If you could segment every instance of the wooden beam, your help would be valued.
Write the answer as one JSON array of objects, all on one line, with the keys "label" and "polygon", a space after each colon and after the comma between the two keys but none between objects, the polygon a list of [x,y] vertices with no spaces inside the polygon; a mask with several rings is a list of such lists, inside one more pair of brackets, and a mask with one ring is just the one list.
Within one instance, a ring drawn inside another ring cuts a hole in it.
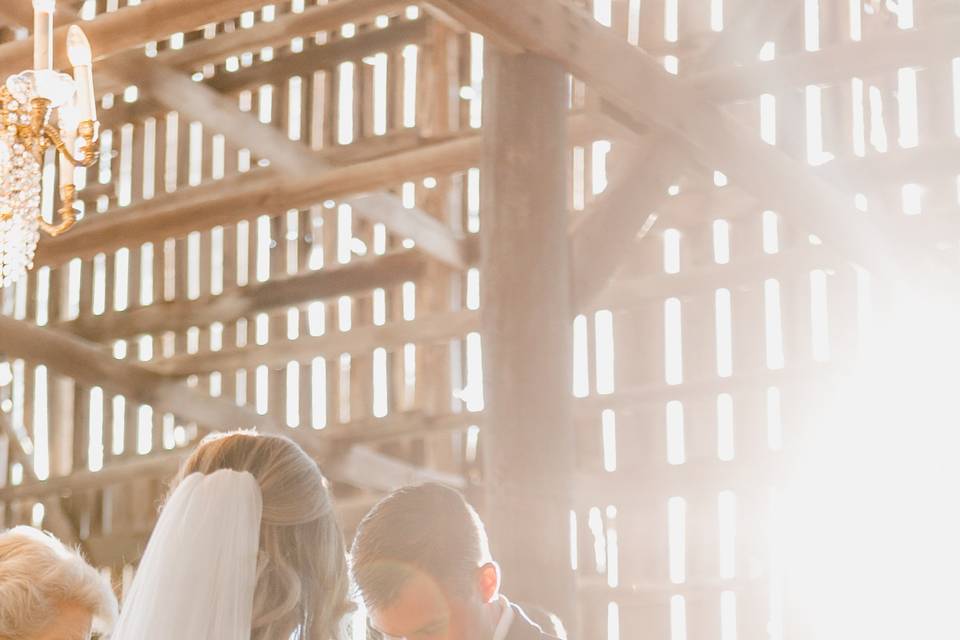
[{"label": "wooden beam", "polygon": [[[144,91],[177,111],[189,120],[200,122],[209,130],[223,133],[236,144],[249,148],[255,156],[268,159],[273,166],[292,177],[309,180],[331,169],[331,165],[300,142],[291,140],[282,130],[259,122],[251,113],[241,112],[234,100],[161,65],[145,64],[140,54],[132,53],[113,58],[109,64],[109,73],[142,87]],[[375,196],[379,207],[389,213],[374,221],[383,222],[389,230],[413,239],[424,252],[455,268],[464,268],[465,262],[460,241],[449,228],[417,210],[405,208],[397,195],[385,193]],[[355,214],[362,218],[369,206],[362,202],[354,206]]]},{"label": "wooden beam", "polygon": [[[321,463],[324,473],[333,480],[361,486],[365,469],[356,469],[355,473],[337,465],[337,457],[360,445],[367,445],[399,438],[420,436],[426,433],[459,429],[478,423],[483,416],[476,414],[452,414],[441,416],[430,416],[417,412],[396,414],[380,419],[351,423],[333,424],[322,430],[285,429],[283,433],[296,441]],[[97,489],[126,482],[131,478],[157,477],[169,478],[174,475],[183,461],[191,452],[192,448],[177,448],[112,462],[99,471],[79,470],[67,476],[54,477],[42,482],[30,481],[19,485],[0,488],[0,502],[28,498],[44,499],[54,495]]]},{"label": "wooden beam", "polygon": [[205,64],[221,62],[231,56],[250,51],[257,51],[265,47],[280,47],[288,44],[294,38],[324,31],[331,31],[339,28],[346,23],[361,23],[370,21],[379,15],[396,13],[410,4],[408,0],[338,0],[331,3],[318,6],[312,6],[300,13],[288,13],[271,22],[258,24],[255,29],[242,29],[226,34],[218,34],[216,38],[196,41],[178,50],[169,49],[159,53],[156,58],[161,63],[179,69],[195,69]]},{"label": "wooden beam", "polygon": [[715,68],[720,65],[751,63],[755,61],[763,42],[758,38],[775,41],[789,24],[793,22],[801,7],[800,2],[784,5],[760,1],[756,1],[740,7],[738,11],[713,41],[695,56],[699,68]]},{"label": "wooden beam", "polygon": [[478,328],[479,319],[476,311],[459,311],[435,316],[425,316],[409,322],[397,322],[381,326],[372,325],[355,328],[346,333],[331,333],[319,336],[307,335],[298,339],[242,348],[232,348],[199,354],[184,354],[143,364],[157,375],[176,377],[220,371],[229,371],[265,365],[280,366],[292,361],[307,363],[317,357],[334,358],[344,353],[367,353],[378,347],[397,349],[408,343],[423,344],[459,338]]},{"label": "wooden beam", "polygon": [[0,4],[0,21],[8,25],[26,27],[33,24],[33,19],[34,13],[31,4],[26,2],[5,2]]},{"label": "wooden beam", "polygon": [[308,76],[316,71],[335,67],[343,61],[357,60],[374,53],[398,49],[405,45],[419,43],[426,37],[430,20],[420,19],[413,21],[408,21],[383,29],[363,32],[351,38],[342,38],[327,44],[312,47],[302,52],[281,54],[267,62],[263,62],[229,73],[219,73],[206,81],[207,85],[222,93],[231,93],[257,85],[285,82],[288,78],[299,75]]},{"label": "wooden beam", "polygon": [[139,335],[184,330],[190,327],[205,327],[215,322],[227,322],[259,312],[371,290],[377,287],[385,287],[416,279],[426,266],[422,256],[408,250],[391,254],[356,260],[344,265],[327,267],[321,270],[283,277],[232,289],[217,295],[208,295],[194,300],[184,299],[160,302],[147,306],[130,308],[123,311],[110,310],[99,316],[86,316],[62,322],[57,327],[92,341],[101,342]]},{"label": "wooden beam", "polygon": [[[761,141],[754,130],[709,103],[709,96],[666,72],[660,63],[598,23],[568,0],[529,0],[520,4],[512,0],[443,0],[443,4],[454,4],[484,24],[484,32],[511,38],[528,50],[562,62],[570,72],[579,77],[639,124],[647,124],[670,133],[670,144],[679,145],[704,166],[717,168],[758,198],[762,207],[780,212],[786,218],[819,237],[883,279],[897,279],[901,260],[895,248],[890,246],[872,220],[853,210],[852,199],[814,176],[805,165]],[[631,70],[625,82],[624,69]]]},{"label": "wooden beam", "polygon": [[201,123],[207,130],[224,134],[234,143],[249,149],[255,157],[269,159],[270,163],[282,171],[302,176],[314,172],[319,168],[313,153],[303,143],[291,140],[281,129],[261,123],[253,113],[240,111],[235,99],[222,95],[208,86],[194,81],[182,73],[158,64],[154,64],[137,51],[112,57],[103,67],[111,74],[129,84],[136,84],[140,89],[172,110],[178,111],[185,119]]},{"label": "wooden beam", "polygon": [[216,428],[238,428],[259,426],[271,430],[279,428],[270,417],[258,415],[249,407],[240,407],[229,401],[210,397],[177,381],[172,381],[138,364],[116,359],[101,347],[59,330],[41,327],[0,315],[0,352],[11,358],[21,358],[46,365],[56,372],[86,383],[100,386],[108,393],[119,394],[136,403],[150,405],[159,411],[172,413],[185,420]]},{"label": "wooden beam", "polygon": [[[571,410],[572,358],[570,269],[566,211],[567,144],[564,125],[567,96],[567,75],[561,64],[529,54],[509,55],[490,47],[485,50],[484,75],[482,192],[481,269],[483,276],[481,315],[484,369],[483,386],[487,419],[484,437],[485,521],[513,597],[542,604],[577,627],[573,574],[563,560],[570,548],[565,535],[542,535],[542,531],[566,531],[573,502],[573,478],[569,471],[575,467],[576,445]],[[516,526],[521,522],[537,522],[537,527]]]},{"label": "wooden beam", "polygon": [[[68,545],[80,545],[80,539],[76,526],[63,507],[59,497],[52,496],[42,501],[45,509],[44,518],[44,528],[50,531]],[[25,448],[19,434],[12,424],[8,415],[0,412],[0,430],[7,435],[14,458],[18,460],[23,468],[24,476],[28,482],[38,482],[36,473],[33,456]]]},{"label": "wooden beam", "polygon": [[[270,0],[179,0],[151,0],[142,4],[102,14],[95,19],[84,23],[83,27],[92,44],[95,58],[100,59],[149,42],[164,39],[174,33],[193,30],[209,23],[236,16],[248,10],[254,10],[274,2]],[[33,41],[29,39],[0,45],[0,77],[6,77],[32,67]],[[60,69],[70,68],[65,44],[68,25],[62,24],[55,30],[54,39],[56,43],[54,67]]]},{"label": "wooden beam", "polygon": [[[91,216],[62,237],[42,238],[35,259],[35,266],[55,266],[76,257],[89,258],[98,254],[172,237],[182,237],[195,230],[207,230],[219,225],[232,224],[260,213],[277,213],[291,209],[307,207],[328,199],[342,199],[429,176],[455,172],[478,165],[481,155],[481,142],[478,134],[439,142],[428,142],[412,150],[335,169],[303,178],[281,174],[271,170],[259,170],[196,187],[182,190],[113,212]],[[578,114],[570,117],[568,134],[571,140],[582,141],[603,133],[606,124],[588,114]]]},{"label": "wooden beam", "polygon": [[671,297],[686,298],[705,295],[713,296],[717,288],[723,287],[735,290],[746,287],[760,287],[766,278],[782,278],[806,273],[814,269],[834,270],[843,265],[843,260],[830,252],[824,246],[810,246],[805,248],[793,249],[776,254],[762,254],[757,257],[733,261],[723,265],[714,265],[686,270],[673,274],[659,273],[617,278],[606,287],[586,306],[577,310],[581,312],[598,309],[623,309]]},{"label": "wooden beam", "polygon": [[876,35],[859,42],[849,42],[824,48],[818,51],[794,53],[766,62],[752,62],[739,67],[732,67],[700,73],[683,81],[684,86],[701,94],[704,99],[717,103],[753,99],[764,93],[776,93],[813,84],[822,85],[848,81],[852,77],[866,77],[903,67],[922,67],[947,60],[960,54],[960,40],[955,36],[960,30],[960,19],[927,20],[922,28],[892,31],[888,34]]},{"label": "wooden beam", "polygon": [[600,292],[628,256],[635,251],[638,237],[642,238],[657,224],[670,226],[670,219],[659,221],[658,207],[668,198],[668,186],[676,179],[685,159],[679,150],[662,143],[662,137],[654,135],[643,141],[642,146],[631,152],[624,169],[596,202],[591,212],[581,218],[571,231],[570,243],[571,247],[573,308],[579,310],[587,307]]}]

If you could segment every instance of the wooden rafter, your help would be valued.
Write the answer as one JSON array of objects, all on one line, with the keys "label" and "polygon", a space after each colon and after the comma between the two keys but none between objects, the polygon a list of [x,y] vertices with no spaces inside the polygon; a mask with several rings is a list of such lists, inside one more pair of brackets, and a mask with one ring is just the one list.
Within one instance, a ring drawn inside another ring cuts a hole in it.
[{"label": "wooden rafter", "polygon": [[[349,460],[365,459],[369,466],[358,468],[353,463],[343,464],[339,462],[352,448],[366,449],[367,445],[399,438],[407,438],[427,433],[449,431],[477,424],[482,420],[482,415],[466,413],[431,416],[416,411],[355,424],[335,424],[321,430],[285,430],[284,434],[298,442],[320,462],[325,474],[333,480],[366,487],[365,476],[373,459],[362,452]],[[189,453],[188,449],[179,448],[114,462],[100,471],[79,470],[67,476],[53,477],[43,482],[31,481],[19,485],[0,488],[0,501],[46,497],[70,491],[81,491],[100,488],[124,482],[132,478],[152,477],[167,478],[172,476]],[[376,488],[392,489],[404,483],[412,475],[422,477],[423,470],[411,465],[397,467],[394,459],[387,459],[388,466],[379,470]],[[444,480],[457,484],[461,482],[445,475]],[[389,488],[384,486],[384,477],[391,477]],[[392,470],[394,475],[385,475]]]},{"label": "wooden rafter", "polygon": [[[482,24],[485,32],[509,38],[528,50],[560,61],[575,74],[638,123],[656,127],[670,133],[669,144],[678,145],[703,164],[720,170],[754,194],[765,208],[774,209],[844,253],[850,259],[884,278],[898,278],[897,254],[871,220],[853,211],[852,194],[848,197],[816,177],[804,165],[779,150],[763,143],[753,130],[710,103],[707,96],[668,74],[658,62],[599,24],[568,0],[530,0],[519,4],[510,0],[439,0],[431,4],[460,9]],[[629,79],[624,81],[623,68],[630,69]]]},{"label": "wooden rafter", "polygon": [[[45,521],[48,529],[68,544],[79,544],[80,540],[75,525],[63,507],[59,497],[53,494],[43,501],[45,509]],[[14,458],[20,462],[24,471],[24,476],[28,482],[37,482],[38,478],[36,473],[33,456],[26,450],[23,443],[9,418],[6,414],[0,413],[0,433],[5,433],[11,445]]]},{"label": "wooden rafter", "polygon": [[230,56],[249,51],[256,51],[265,47],[275,47],[287,44],[294,38],[323,31],[330,31],[350,22],[366,22],[379,15],[394,13],[410,3],[402,0],[338,0],[333,3],[310,7],[301,13],[291,13],[279,17],[274,21],[261,23],[254,29],[239,30],[207,40],[198,41],[178,50],[171,49],[158,53],[157,60],[169,66],[185,70],[198,68],[204,64],[221,62]]},{"label": "wooden rafter", "polygon": [[279,428],[270,416],[261,416],[248,407],[240,407],[226,399],[212,398],[180,382],[170,380],[138,364],[114,358],[100,346],[59,330],[41,327],[5,316],[0,316],[0,352],[11,358],[19,358],[48,365],[54,371],[86,383],[100,386],[109,393],[120,394],[137,403],[151,405],[160,411],[172,413],[186,420],[210,427],[225,428],[259,427],[273,430]]},{"label": "wooden rafter", "polygon": [[196,355],[184,354],[146,364],[151,370],[163,375],[178,378],[193,374],[250,368],[262,365],[279,366],[293,361],[307,363],[319,356],[334,358],[344,353],[360,354],[370,352],[375,348],[400,349],[407,343],[424,344],[459,338],[478,328],[478,320],[476,311],[459,311],[433,316],[425,316],[409,322],[396,322],[380,326],[373,325],[357,327],[346,333],[333,333],[317,336],[306,335],[296,340],[283,341],[260,346],[235,347]]},{"label": "wooden rafter", "polygon": [[[441,142],[426,142],[415,149],[322,172],[314,176],[298,177],[284,175],[268,170],[258,170],[139,203],[120,212],[89,217],[64,236],[44,239],[39,246],[35,263],[39,265],[58,265],[74,257],[86,258],[163,238],[184,236],[190,232],[233,223],[261,213],[307,207],[328,199],[343,199],[428,176],[449,173],[475,166],[480,161],[481,145],[479,136],[473,135]],[[583,114],[571,116],[569,136],[572,141],[585,140],[603,130],[604,124],[593,117]],[[392,212],[399,217],[397,224],[406,223],[410,210]],[[435,226],[442,224],[432,217],[433,223],[423,222]]]},{"label": "wooden rafter", "polygon": [[930,21],[921,28],[895,31],[888,34],[877,35],[861,42],[849,42],[824,48],[819,51],[792,53],[767,62],[753,62],[740,66],[703,72],[683,81],[686,86],[698,92],[706,99],[717,103],[753,99],[763,93],[775,93],[808,85],[822,85],[837,82],[848,82],[851,77],[865,77],[903,67],[922,67],[960,55],[960,40],[955,36],[960,30],[960,19],[938,21]]},{"label": "wooden rafter", "polygon": [[[332,165],[301,143],[292,140],[280,129],[262,123],[252,114],[239,111],[236,101],[161,64],[154,64],[135,52],[112,58],[106,66],[110,74],[142,87],[145,92],[191,121],[201,122],[209,130],[221,132],[236,144],[249,148],[255,156],[269,159],[271,164],[290,176],[305,180],[315,179],[332,169]],[[465,265],[461,242],[448,227],[417,209],[404,207],[399,197],[392,194],[377,194],[377,201],[388,213],[375,219],[392,231],[413,239],[423,251],[449,265],[460,268]],[[357,217],[365,217],[366,208],[363,202],[350,202]]]},{"label": "wooden rafter", "polygon": [[110,310],[99,316],[88,316],[61,322],[58,327],[89,340],[100,342],[139,335],[184,330],[194,326],[201,327],[217,322],[226,322],[270,310],[389,286],[416,279],[426,266],[423,257],[413,252],[406,251],[386,255],[356,260],[345,265],[327,267],[322,270],[275,278],[267,282],[251,284],[193,300],[173,300],[120,311]]},{"label": "wooden rafter", "polygon": [[588,306],[604,287],[629,254],[635,250],[638,236],[645,237],[655,224],[671,226],[671,220],[658,221],[659,207],[667,198],[667,190],[682,168],[684,160],[679,150],[663,144],[660,136],[652,135],[643,140],[639,148],[632,151],[623,171],[596,202],[592,210],[579,220],[571,232],[572,287],[573,309],[580,310]]},{"label": "wooden rafter", "polygon": [[[151,0],[142,4],[103,14],[91,21],[85,22],[83,27],[94,47],[95,58],[103,58],[151,41],[161,40],[175,33],[189,30],[271,4],[271,0],[220,0],[213,2],[206,0]],[[5,77],[31,67],[33,46],[32,40],[23,40],[0,45],[0,77]],[[58,46],[56,50],[55,68],[69,68],[65,46]],[[56,42],[64,44],[68,26],[61,20],[54,36]]]}]

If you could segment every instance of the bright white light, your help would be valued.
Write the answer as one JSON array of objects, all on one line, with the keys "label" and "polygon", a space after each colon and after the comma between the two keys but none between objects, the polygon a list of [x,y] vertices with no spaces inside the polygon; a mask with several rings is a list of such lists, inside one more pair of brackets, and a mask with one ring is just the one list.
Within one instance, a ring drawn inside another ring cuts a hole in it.
[{"label": "bright white light", "polygon": [[593,15],[595,20],[599,23],[607,27],[612,26],[612,0],[594,0],[593,5]]},{"label": "bright white light", "polygon": [[717,457],[723,461],[730,461],[734,459],[735,452],[734,437],[734,410],[733,399],[731,395],[727,393],[722,393],[717,396],[716,406],[717,416]]},{"label": "bright white light", "polygon": [[731,301],[731,294],[729,289],[722,288],[715,291],[715,321],[716,343],[716,359],[717,375],[722,378],[731,376],[733,371],[733,348],[732,344],[733,334],[733,327]]},{"label": "bright white light", "polygon": [[607,636],[607,640],[620,640],[620,631],[619,608],[617,602],[610,602],[608,605],[608,620],[607,625],[608,631]]},{"label": "bright white light", "polygon": [[355,65],[351,62],[344,62],[338,67],[339,89],[338,94],[339,98],[338,111],[337,138],[338,144],[349,144],[353,142],[354,136],[354,97]]},{"label": "bright white light", "polygon": [[917,146],[919,142],[919,125],[917,99],[917,74],[914,68],[900,68],[898,72],[898,86],[897,91],[899,126],[899,132],[898,145],[903,148],[909,148]]},{"label": "bright white light", "polygon": [[762,215],[762,223],[763,249],[766,254],[776,254],[779,250],[779,216],[774,212],[769,210],[765,210]]},{"label": "bright white light", "polygon": [[866,139],[866,125],[864,95],[864,82],[859,78],[853,77],[851,81],[852,129],[853,140],[852,141],[854,154],[861,158],[865,155]]},{"label": "bright white light", "polygon": [[673,595],[670,599],[670,640],[687,640],[685,598],[681,595]]},{"label": "bright white light", "polygon": [[670,579],[675,585],[686,581],[686,501],[683,497],[673,497],[668,500],[668,529],[669,569]]},{"label": "bright white light", "polygon": [[862,10],[863,0],[849,0],[849,15],[850,37],[851,41],[860,41],[862,36]]},{"label": "bright white light", "polygon": [[729,224],[726,220],[718,219],[713,222],[713,245],[714,261],[718,264],[729,264],[730,250]]},{"label": "bright white light", "polygon": [[883,118],[883,99],[879,88],[875,86],[870,86],[869,91],[870,121],[870,132],[869,139],[872,146],[879,152],[886,152],[888,147],[886,130]]},{"label": "bright white light", "polygon": [[832,159],[833,155],[823,150],[822,117],[822,89],[816,85],[808,85],[805,90],[806,102],[807,162],[815,166],[826,163]]},{"label": "bright white light", "polygon": [[612,472],[616,471],[617,465],[616,424],[616,415],[614,411],[607,409],[602,412],[602,432],[604,467],[607,472]]},{"label": "bright white light", "polygon": [[783,340],[783,333],[781,315],[780,292],[779,282],[774,279],[767,279],[764,284],[764,288],[766,335],[766,364],[769,369],[782,369],[784,365]]},{"label": "bright white light", "polygon": [[589,396],[589,381],[588,348],[587,317],[579,314],[573,321],[573,396],[580,398]]},{"label": "bright white light", "polygon": [[596,391],[598,395],[607,395],[614,393],[615,367],[615,360],[613,314],[608,310],[600,310],[594,315],[595,344]]},{"label": "bright white light", "polygon": [[685,460],[684,425],[684,415],[682,402],[676,401],[669,401],[666,406],[667,453],[667,459],[669,464],[674,465],[683,464]]},{"label": "bright white light", "polygon": [[960,503],[960,467],[955,463],[960,449],[955,383],[960,371],[960,311],[953,296],[940,297],[919,288],[923,283],[897,291],[897,304],[876,322],[877,338],[849,375],[835,377],[797,430],[805,435],[802,442],[790,442],[796,457],[775,525],[793,611],[803,612],[801,621],[808,637],[829,640],[864,638],[881,640],[960,637],[960,620],[956,615],[956,576],[960,570],[960,513],[952,506]]},{"label": "bright white light", "polygon": [[817,51],[820,47],[820,27],[819,23],[820,17],[820,0],[804,0],[804,35],[805,49],[808,51]]},{"label": "bright white light", "polygon": [[715,32],[719,32],[723,30],[724,26],[724,16],[723,14],[724,4],[723,0],[710,0],[710,18],[711,30]]},{"label": "bright white light", "polygon": [[915,183],[904,184],[901,189],[902,203],[902,208],[905,215],[919,215],[922,210],[922,204],[924,192],[923,186]]},{"label": "bright white light", "polygon": [[683,383],[681,303],[678,298],[670,298],[665,301],[664,306],[665,367],[665,381],[669,386]]},{"label": "bright white light", "polygon": [[772,145],[776,145],[776,97],[771,94],[762,94],[760,97],[760,119],[761,139],[768,144]]},{"label": "bright white light", "polygon": [[680,242],[681,236],[679,231],[675,229],[667,229],[663,235],[664,264],[663,268],[665,273],[672,274],[679,273],[680,269]]},{"label": "bright white light", "polygon": [[679,0],[664,0],[664,39],[669,42],[677,42],[678,38],[678,8]]},{"label": "bright white light", "polygon": [[663,62],[665,70],[669,73],[673,75],[678,75],[679,71],[679,57],[672,55],[666,55]]}]

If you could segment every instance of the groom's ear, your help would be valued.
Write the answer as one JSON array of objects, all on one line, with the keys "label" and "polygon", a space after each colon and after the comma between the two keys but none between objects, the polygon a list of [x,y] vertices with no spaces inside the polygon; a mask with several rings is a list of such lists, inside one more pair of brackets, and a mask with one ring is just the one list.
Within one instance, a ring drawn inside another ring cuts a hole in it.
[{"label": "groom's ear", "polygon": [[501,582],[500,569],[496,562],[491,561],[484,564],[478,570],[479,585],[481,598],[486,603],[492,602],[499,597],[500,583]]}]

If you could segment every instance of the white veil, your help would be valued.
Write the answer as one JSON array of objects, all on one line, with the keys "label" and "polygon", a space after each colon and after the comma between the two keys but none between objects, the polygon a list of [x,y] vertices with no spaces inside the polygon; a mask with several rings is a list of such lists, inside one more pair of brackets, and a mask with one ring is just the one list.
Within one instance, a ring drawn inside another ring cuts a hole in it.
[{"label": "white veil", "polygon": [[251,473],[220,470],[208,475],[192,473],[177,487],[163,509],[131,586],[124,599],[121,615],[111,639],[118,640],[249,640],[251,635],[253,598],[256,582],[262,502],[260,488]]}]

